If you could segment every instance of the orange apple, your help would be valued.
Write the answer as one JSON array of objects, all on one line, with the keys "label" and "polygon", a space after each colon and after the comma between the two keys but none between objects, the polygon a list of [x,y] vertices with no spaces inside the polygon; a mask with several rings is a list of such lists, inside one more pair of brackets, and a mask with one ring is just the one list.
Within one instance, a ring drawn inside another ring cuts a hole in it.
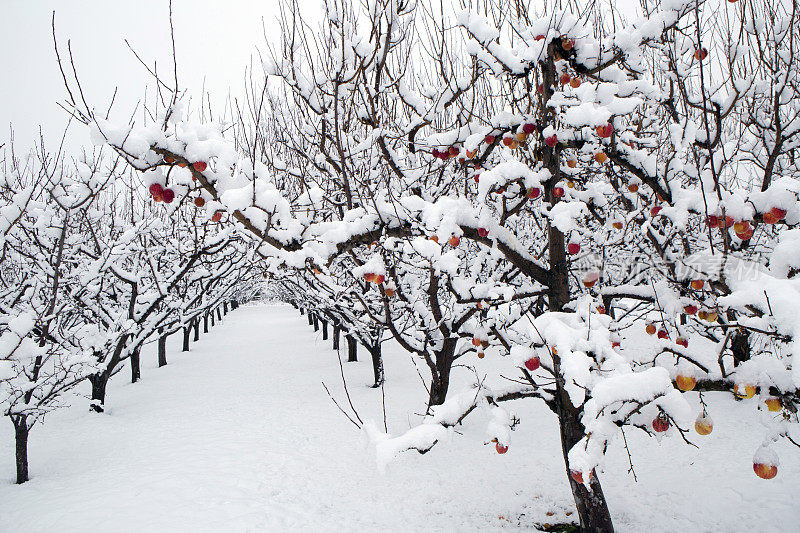
[{"label": "orange apple", "polygon": [[713,431],[713,423],[710,417],[701,414],[697,419],[695,423],[695,428],[696,432],[700,435],[705,436],[709,434]]},{"label": "orange apple", "polygon": [[600,163],[604,163],[607,161],[608,157],[606,153],[602,151],[595,153],[594,156],[595,160]]},{"label": "orange apple", "polygon": [[782,410],[782,406],[780,400],[777,398],[772,397],[765,400],[765,404],[770,412],[778,412]]},{"label": "orange apple", "polygon": [[696,381],[693,377],[681,375],[679,374],[676,378],[676,383],[678,388],[683,391],[690,391],[694,389],[696,385]]},{"label": "orange apple", "polygon": [[656,333],[657,329],[655,325],[656,324],[650,323],[646,326],[645,330],[648,335],[653,335]]},{"label": "orange apple", "polygon": [[459,246],[460,242],[460,238],[454,235],[449,238],[448,242],[450,246],[455,247]]},{"label": "orange apple", "polygon": [[691,288],[694,290],[699,291],[703,289],[706,281],[697,279],[698,280],[692,280],[690,284]]},{"label": "orange apple", "polygon": [[574,77],[570,80],[570,85],[572,88],[576,88],[580,87],[581,83],[582,83],[580,78]]},{"label": "orange apple", "polygon": [[755,474],[759,477],[763,479],[770,479],[774,478],[777,474],[778,469],[777,466],[754,462],[753,467]]},{"label": "orange apple", "polygon": [[737,383],[734,388],[734,394],[739,398],[743,399],[747,399],[752,398],[756,394],[756,390],[755,386],[749,384],[745,384]]}]

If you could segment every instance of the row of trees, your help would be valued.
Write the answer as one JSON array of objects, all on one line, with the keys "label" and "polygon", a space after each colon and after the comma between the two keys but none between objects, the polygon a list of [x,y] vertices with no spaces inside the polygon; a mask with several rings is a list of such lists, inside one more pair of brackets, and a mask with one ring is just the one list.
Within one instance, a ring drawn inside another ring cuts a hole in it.
[{"label": "row of trees", "polygon": [[[797,246],[800,109],[796,48],[799,40],[797,0],[730,2],[715,7],[698,0],[642,0],[639,11],[622,14],[617,7],[569,1],[533,6],[520,0],[472,1],[450,19],[426,2],[328,0],[318,32],[302,19],[299,2],[286,2],[281,12],[282,33],[265,59],[263,85],[254,83],[232,123],[192,120],[180,104],[178,87],[147,123],[116,125],[72,97],[66,102],[101,142],[111,146],[131,167],[176,190],[181,203],[200,196],[206,217],[221,213],[254,239],[260,264],[286,300],[328,322],[372,352],[377,386],[383,381],[379,343],[390,337],[429,367],[426,423],[398,437],[372,433],[381,459],[402,450],[426,452],[475,409],[490,408],[494,415],[488,430],[500,454],[507,449],[516,420],[499,407],[504,400],[542,399],[558,418],[567,475],[584,531],[614,530],[599,478],[604,454],[626,427],[687,439],[693,422],[701,435],[711,431],[710,404],[694,413],[682,391],[727,391],[743,399],[758,394],[765,424],[764,444],[753,457],[756,474],[769,478],[778,473],[774,442],[795,444],[800,364],[795,364]],[[502,354],[519,375],[501,390],[483,386],[454,395],[448,390],[454,362],[488,354]]]},{"label": "row of trees", "polygon": [[201,321],[205,330],[233,303],[249,299],[258,286],[249,244],[222,223],[209,223],[191,206],[164,208],[143,198],[139,175],[131,172],[118,157],[110,157],[101,150],[71,162],[40,145],[35,152],[19,154],[7,146],[0,162],[0,380],[0,406],[15,428],[17,483],[28,481],[27,443],[30,430],[86,380],[91,384],[91,408],[103,412],[108,381],[129,362],[132,383],[140,379],[140,353],[145,343],[157,343],[159,367],[167,364],[166,341],[170,335],[183,331],[183,351],[189,350],[190,335],[198,340]]}]

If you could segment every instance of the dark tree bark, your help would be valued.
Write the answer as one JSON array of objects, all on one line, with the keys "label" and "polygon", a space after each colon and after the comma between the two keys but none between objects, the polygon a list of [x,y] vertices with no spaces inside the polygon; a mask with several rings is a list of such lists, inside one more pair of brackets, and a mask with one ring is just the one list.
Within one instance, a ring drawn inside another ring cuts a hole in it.
[{"label": "dark tree bark", "polygon": [[104,404],[106,392],[106,388],[109,377],[105,372],[97,374],[93,374],[88,378],[92,386],[90,408],[97,412],[104,412]]},{"label": "dark tree bark", "polygon": [[313,315],[309,310],[307,317],[308,321],[308,325],[313,325]]},{"label": "dark tree bark", "polygon": [[195,318],[192,323],[193,325],[194,332],[193,341],[196,342],[199,340],[200,330],[200,323],[199,318]]},{"label": "dark tree bark", "polygon": [[212,309],[209,314],[210,316],[211,327],[214,327],[216,323],[214,310]]},{"label": "dark tree bark", "polygon": [[369,347],[369,351],[371,356],[375,382],[372,386],[374,388],[380,387],[384,381],[384,373],[382,359],[381,346],[380,342],[376,342],[373,346]]},{"label": "dark tree bark", "polygon": [[10,417],[15,431],[15,446],[16,468],[16,483],[21,484],[29,480],[28,459],[28,439],[30,429],[27,422],[27,415],[13,415]]},{"label": "dark tree bark", "polygon": [[227,315],[228,313],[228,305],[227,301],[225,302],[223,302],[223,315]]},{"label": "dark tree bark", "polygon": [[[161,367],[167,365],[166,352],[166,347],[167,335],[161,334],[158,340],[158,366]],[[188,326],[184,330],[184,351],[188,351],[188,334],[190,330]],[[159,328],[159,333],[163,333],[163,328]]]},{"label": "dark tree bark", "polygon": [[231,309],[234,310],[238,309],[239,305],[238,301],[234,300],[231,303]]},{"label": "dark tree bark", "polygon": [[140,347],[136,347],[133,351],[130,356],[131,378],[131,383],[135,383],[141,378],[140,361]]},{"label": "dark tree bark", "polygon": [[[189,351],[190,347],[191,325],[187,325],[183,327],[183,338],[182,351],[185,352]],[[159,345],[159,355],[160,353],[160,343]],[[159,343],[162,341],[159,339]]]},{"label": "dark tree bark", "polygon": [[750,359],[750,331],[739,329],[733,335],[731,341],[731,349],[734,361],[734,365],[735,367]]},{"label": "dark tree bark", "polygon": [[300,307],[299,310],[301,315],[304,315],[305,313],[305,309],[302,307]]},{"label": "dark tree bark", "polygon": [[354,337],[347,335],[346,337],[348,345],[348,362],[357,362],[357,343]]},{"label": "dark tree bark", "polygon": [[318,331],[319,331],[319,320],[316,314],[314,314],[313,317],[313,327],[315,332]]},{"label": "dark tree bark", "polygon": [[209,329],[209,320],[208,313],[204,313],[203,318],[203,333],[208,333]]},{"label": "dark tree bark", "polygon": [[320,319],[320,320],[322,327],[322,339],[324,340],[328,340],[328,323],[324,319]]},{"label": "dark tree bark", "polygon": [[444,342],[441,350],[435,354],[434,360],[436,365],[435,369],[432,373],[432,378],[429,399],[429,406],[433,406],[442,405],[445,401],[449,386],[449,380],[457,342],[457,338],[447,338]]},{"label": "dark tree bark", "polygon": [[222,311],[220,307],[217,307],[216,311],[217,315],[217,320],[220,321],[222,320]]},{"label": "dark tree bark", "polygon": [[340,336],[341,328],[336,324],[334,324],[333,326],[332,337],[333,335],[332,344],[334,350],[339,350]]}]

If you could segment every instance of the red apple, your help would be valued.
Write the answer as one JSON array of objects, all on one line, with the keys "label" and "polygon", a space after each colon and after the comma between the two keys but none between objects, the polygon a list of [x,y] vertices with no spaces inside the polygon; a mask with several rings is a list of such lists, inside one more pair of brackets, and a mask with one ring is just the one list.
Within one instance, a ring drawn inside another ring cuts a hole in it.
[{"label": "red apple", "polygon": [[558,139],[556,134],[554,134],[550,136],[545,138],[545,143],[548,147],[553,148],[558,144]]},{"label": "red apple", "polygon": [[599,126],[596,129],[597,135],[602,138],[609,138],[613,134],[614,128],[610,122],[605,125]]},{"label": "red apple", "polygon": [[450,157],[454,157],[458,156],[460,152],[460,148],[455,146],[451,146],[449,149],[449,154],[448,154]]},{"label": "red apple", "polygon": [[504,136],[502,140],[503,144],[509,148],[514,141],[513,137],[509,136]]},{"label": "red apple", "polygon": [[683,346],[684,348],[688,347],[688,340],[684,337],[680,336],[676,339],[676,343],[679,345]]},{"label": "red apple", "polygon": [[527,188],[526,197],[529,199],[534,199],[538,197],[541,193],[541,189],[538,187],[532,187],[528,189]]},{"label": "red apple", "polygon": [[490,134],[486,135],[484,140],[486,144],[493,144],[495,141],[495,136]]},{"label": "red apple", "polygon": [[783,219],[786,215],[786,210],[778,207],[774,207],[768,212],[779,221]]},{"label": "red apple", "polygon": [[580,251],[581,247],[580,243],[574,242],[570,242],[568,245],[568,253],[572,255],[577,255]]},{"label": "red apple", "polygon": [[575,42],[573,39],[567,38],[563,38],[562,41],[562,48],[567,51],[571,50],[574,46]]},{"label": "red apple", "polygon": [[570,85],[572,88],[576,88],[580,87],[581,83],[582,83],[580,78],[574,77],[570,80]]},{"label": "red apple", "polygon": [[482,237],[487,237],[489,232],[486,228],[479,228],[478,231],[479,236]]},{"label": "red apple", "polygon": [[500,442],[496,443],[496,450],[498,454],[505,454],[508,450],[508,446],[502,445]]},{"label": "red apple", "polygon": [[202,207],[205,205],[205,201],[202,197],[198,196],[199,197],[194,198],[194,205],[198,207]]},{"label": "red apple", "polygon": [[201,172],[205,171],[207,167],[207,163],[203,161],[198,161],[193,163],[193,167],[196,171]]},{"label": "red apple", "polygon": [[612,227],[615,229],[619,230],[623,228],[623,223],[620,221],[615,221],[612,223]]},{"label": "red apple", "polygon": [[670,425],[670,423],[668,419],[663,413],[659,413],[657,417],[652,420],[652,426],[655,431],[659,433],[667,431]]},{"label": "red apple", "polygon": [[668,332],[664,329],[659,329],[658,333],[657,334],[657,338],[662,339],[667,339],[669,335],[668,336]]},{"label": "red apple", "polygon": [[375,275],[373,282],[379,285],[385,282],[385,276],[383,275]]},{"label": "red apple", "polygon": [[565,72],[560,75],[559,79],[560,83],[565,85],[569,83],[571,79],[571,77],[569,73]]},{"label": "red apple", "polygon": [[457,247],[460,243],[460,238],[454,235],[449,238],[449,244],[453,247]]},{"label": "red apple", "polygon": [[481,340],[477,337],[473,337],[472,342],[473,346],[477,347],[481,346]]},{"label": "red apple", "polygon": [[718,227],[720,222],[719,217],[718,217],[714,215],[709,215],[707,218],[706,223],[709,227],[714,228]]},{"label": "red apple", "polygon": [[148,189],[151,196],[161,196],[164,189],[163,188],[161,184],[157,183],[154,183],[150,185]]},{"label": "red apple", "polygon": [[702,61],[703,60],[708,56],[708,50],[705,48],[701,48],[696,50],[694,55],[695,59]]},{"label": "red apple", "polygon": [[216,211],[212,216],[211,220],[214,222],[218,222],[221,220],[222,216],[222,211]]},{"label": "red apple", "polygon": [[564,195],[564,188],[559,186],[557,186],[553,188],[553,193],[554,197],[559,198],[563,197]]},{"label": "red apple", "polygon": [[375,276],[377,276],[373,273],[364,273],[363,275],[363,279],[368,282],[371,282],[375,280]]},{"label": "red apple", "polygon": [[524,362],[525,367],[530,371],[534,371],[538,369],[540,366],[540,359],[538,356],[534,356]]},{"label": "red apple", "polygon": [[655,217],[661,212],[662,208],[661,206],[653,206],[650,210],[651,217]]},{"label": "red apple", "polygon": [[689,305],[685,305],[683,309],[686,314],[689,315],[694,315],[698,312],[698,308],[697,306],[692,304],[687,304]]},{"label": "red apple", "polygon": [[531,123],[525,123],[523,126],[523,132],[527,134],[532,134],[535,130],[535,124]]},{"label": "red apple", "polygon": [[174,200],[175,196],[175,192],[171,189],[168,188],[163,190],[161,194],[163,201],[168,204],[172,202]]},{"label": "red apple", "polygon": [[653,335],[656,333],[657,329],[655,325],[651,323],[650,323],[646,326],[645,330],[648,335]]}]

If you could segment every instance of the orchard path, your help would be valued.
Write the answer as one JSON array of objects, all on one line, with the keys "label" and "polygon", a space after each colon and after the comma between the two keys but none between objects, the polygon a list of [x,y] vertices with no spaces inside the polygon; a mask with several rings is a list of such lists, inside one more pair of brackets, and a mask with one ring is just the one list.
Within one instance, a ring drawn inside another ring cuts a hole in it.
[{"label": "orchard path", "polygon": [[[574,517],[553,417],[536,401],[509,406],[524,416],[507,455],[499,456],[484,442],[485,419],[477,415],[461,432],[426,455],[405,454],[381,474],[365,437],[338,412],[320,383],[324,380],[341,405],[345,404],[337,355],[297,311],[287,306],[249,305],[232,312],[186,353],[180,353],[179,335],[170,338],[167,367],[157,369],[152,345],[143,354],[142,381],[131,385],[126,368],[111,381],[105,414],[90,413],[80,398],[33,429],[30,442],[31,482],[13,486],[11,424],[5,419],[0,427],[0,531],[54,531],[454,531],[531,530],[537,523],[570,521]],[[742,429],[752,423],[732,401],[730,411],[716,415],[715,439],[698,451],[672,439],[661,443],[629,435],[640,483],[627,476],[627,455],[613,452],[603,482],[619,531],[722,530],[762,530],[766,524],[791,529],[800,517],[789,496],[800,469],[796,451],[781,450],[781,472],[773,483],[756,479],[747,462],[754,446]],[[408,355],[391,344],[386,347],[386,393],[389,432],[398,433],[416,423],[426,395]],[[343,364],[353,402],[364,420],[373,419],[382,427],[381,390],[370,389],[371,369],[366,352],[359,352],[360,362]],[[472,379],[464,369],[454,385],[458,391]]]}]

